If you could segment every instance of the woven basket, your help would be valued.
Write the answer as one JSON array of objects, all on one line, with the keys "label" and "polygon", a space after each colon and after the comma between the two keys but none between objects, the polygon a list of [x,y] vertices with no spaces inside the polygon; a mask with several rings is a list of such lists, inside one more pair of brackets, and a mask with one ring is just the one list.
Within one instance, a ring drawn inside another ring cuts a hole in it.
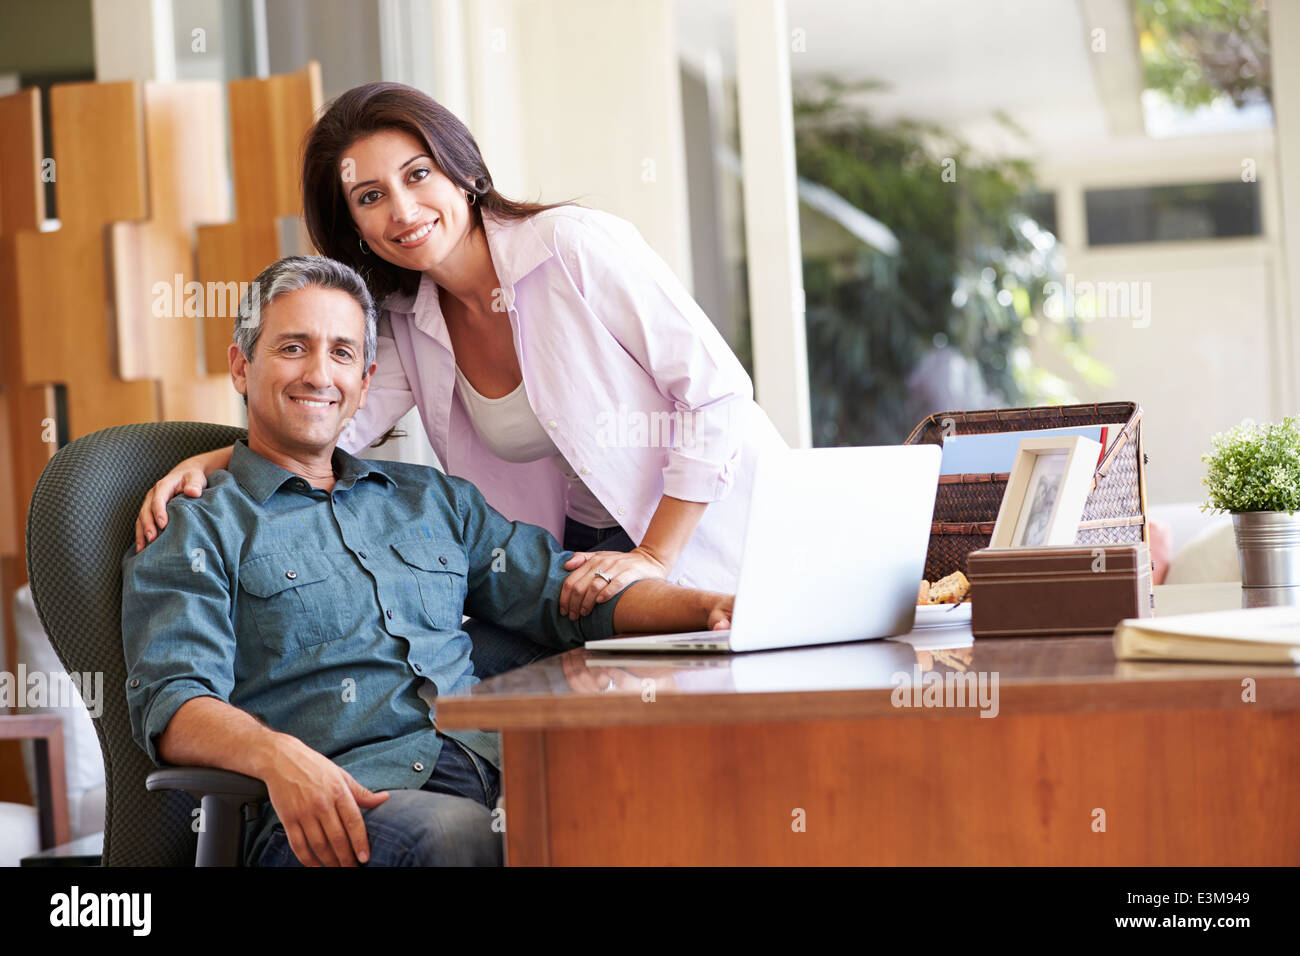
[{"label": "woven basket", "polygon": [[[1119,436],[1107,436],[1111,447],[1098,466],[1075,541],[1079,545],[1147,542],[1145,474],[1141,430],[1142,407],[1134,402],[1087,404],[937,413],[923,420],[908,437],[906,444],[941,444],[945,435],[979,434],[1125,422]],[[967,573],[967,557],[973,550],[988,547],[1010,474],[1006,473],[944,475],[939,478],[925,573],[926,580],[935,581],[957,570]]]}]

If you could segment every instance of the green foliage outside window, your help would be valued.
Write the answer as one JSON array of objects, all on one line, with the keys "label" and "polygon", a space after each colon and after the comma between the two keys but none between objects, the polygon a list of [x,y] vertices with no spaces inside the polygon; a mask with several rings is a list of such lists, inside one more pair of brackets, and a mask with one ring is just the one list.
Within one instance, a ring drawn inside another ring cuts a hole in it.
[{"label": "green foliage outside window", "polygon": [[1257,99],[1271,102],[1271,78],[1267,4],[1261,0],[1136,0],[1135,9],[1147,87],[1163,93],[1174,103],[1187,109],[1208,105],[1226,94],[1237,108]]},{"label": "green foliage outside window", "polygon": [[1074,401],[1063,381],[1030,362],[1029,345],[1041,335],[1061,350],[1074,372],[1089,381],[1102,381],[1107,373],[1086,356],[1074,317],[1051,321],[1042,317],[1047,282],[1060,279],[1060,256],[1055,237],[1025,214],[1026,200],[1035,190],[1032,167],[1025,160],[980,158],[960,139],[937,125],[904,121],[879,124],[847,96],[862,88],[824,79],[797,91],[794,105],[798,175],[826,187],[888,227],[901,242],[897,257],[862,248],[850,258],[803,260],[814,443],[820,446],[900,442],[917,422],[907,407],[908,377],[927,350],[946,346],[974,360],[986,384],[1009,406]]}]

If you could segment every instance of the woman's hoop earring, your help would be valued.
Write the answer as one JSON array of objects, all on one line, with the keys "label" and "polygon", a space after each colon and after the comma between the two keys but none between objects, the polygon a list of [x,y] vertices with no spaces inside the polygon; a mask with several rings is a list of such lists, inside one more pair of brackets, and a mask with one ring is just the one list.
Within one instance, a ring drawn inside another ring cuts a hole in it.
[{"label": "woman's hoop earring", "polygon": [[471,206],[475,204],[476,198],[475,194],[467,191],[466,195],[468,203]]},{"label": "woman's hoop earring", "polygon": [[363,238],[359,236],[359,247],[363,255],[367,255],[371,254],[371,249]]}]

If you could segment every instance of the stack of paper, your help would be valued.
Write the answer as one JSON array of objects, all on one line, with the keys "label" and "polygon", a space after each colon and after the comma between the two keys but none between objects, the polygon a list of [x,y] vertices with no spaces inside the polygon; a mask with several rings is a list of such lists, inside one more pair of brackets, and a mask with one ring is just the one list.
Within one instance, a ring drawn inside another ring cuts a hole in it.
[{"label": "stack of paper", "polygon": [[1127,619],[1120,622],[1114,633],[1114,650],[1116,658],[1131,660],[1147,659],[1290,664],[1300,662],[1300,607],[1287,606],[1243,609],[1170,616],[1151,619]]}]

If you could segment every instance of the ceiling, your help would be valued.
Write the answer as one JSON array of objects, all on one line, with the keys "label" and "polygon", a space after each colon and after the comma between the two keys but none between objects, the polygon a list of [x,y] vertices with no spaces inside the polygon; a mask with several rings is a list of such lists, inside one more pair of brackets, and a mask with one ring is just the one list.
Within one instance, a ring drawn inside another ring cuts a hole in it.
[{"label": "ceiling", "polygon": [[[862,96],[880,118],[903,116],[945,125],[979,147],[1029,154],[1108,137],[1117,127],[1117,103],[1131,124],[1140,90],[1130,10],[1126,0],[786,0],[792,44],[805,47],[789,54],[794,79],[828,72],[844,79],[872,79],[886,82],[887,89]],[[742,17],[748,0],[678,0],[679,36],[684,60],[699,63],[712,51],[719,59],[725,74],[735,76],[735,50],[732,7]],[[1001,110],[1028,134],[1028,144],[1006,133],[994,117]],[[1106,51],[1093,52],[1093,29],[1107,22]]]}]

